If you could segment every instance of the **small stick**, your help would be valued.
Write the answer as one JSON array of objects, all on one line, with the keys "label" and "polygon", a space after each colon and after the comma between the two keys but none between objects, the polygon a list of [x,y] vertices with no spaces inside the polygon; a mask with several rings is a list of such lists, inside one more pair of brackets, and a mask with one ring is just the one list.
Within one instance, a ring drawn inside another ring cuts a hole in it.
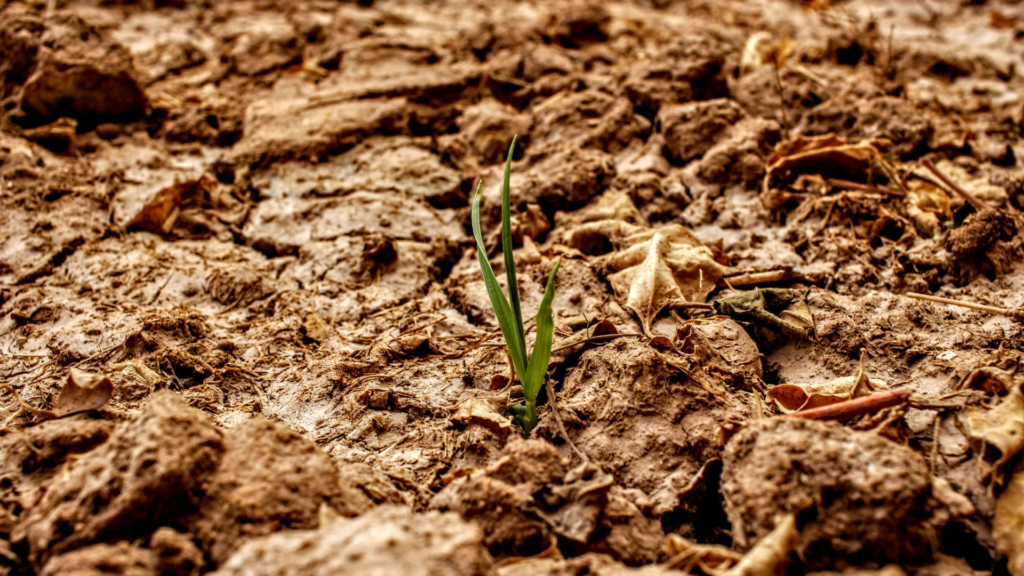
[{"label": "small stick", "polygon": [[1009,309],[979,304],[917,293],[908,293],[907,296],[917,299],[922,300],[950,305],[964,307],[995,314],[1007,316],[1019,321],[1024,321],[1024,310],[1018,309]]},{"label": "small stick", "polygon": [[924,159],[920,163],[931,172],[943,183],[957,194],[974,206],[977,210],[990,209],[994,209],[994,207],[970,193],[954,182],[944,174],[928,159]]},{"label": "small stick", "polygon": [[782,123],[787,135],[788,135],[790,131],[786,106],[779,68],[779,57],[777,53],[773,58],[774,69],[775,73],[777,91],[780,99],[780,108]]},{"label": "small stick", "polygon": [[791,269],[780,269],[776,270],[749,272],[738,275],[720,279],[730,288],[735,289],[736,286],[744,286],[764,283],[779,282],[791,279],[794,276]]},{"label": "small stick", "polygon": [[557,398],[556,393],[550,379],[545,376],[545,384],[549,399],[549,401],[555,421],[560,432],[572,449],[581,460],[583,462],[588,462],[589,458],[578,448],[568,434],[561,419],[556,403]]},{"label": "small stick", "polygon": [[429,322],[422,325],[416,326],[405,331],[399,334],[395,337],[396,339],[422,330],[443,321],[447,319],[447,317],[442,315],[441,317]]},{"label": "small stick", "polygon": [[838,202],[831,203],[821,224],[810,236],[803,239],[794,246],[794,249],[800,249],[803,245],[808,244],[829,225],[836,206]]},{"label": "small stick", "polygon": [[608,335],[600,335],[584,339],[555,348],[551,349],[551,353],[570,348],[586,343],[598,341],[609,340],[624,337],[639,337],[643,334],[610,334]]},{"label": "small stick", "polygon": [[835,179],[831,178],[826,181],[831,186],[847,190],[851,190],[873,192],[881,193],[890,197],[901,198],[906,197],[902,191],[845,180],[841,179]]},{"label": "small stick", "polygon": [[823,420],[841,419],[864,414],[876,412],[883,409],[905,403],[911,394],[910,390],[905,388],[878,393],[817,408],[786,414],[780,417],[790,417]]}]

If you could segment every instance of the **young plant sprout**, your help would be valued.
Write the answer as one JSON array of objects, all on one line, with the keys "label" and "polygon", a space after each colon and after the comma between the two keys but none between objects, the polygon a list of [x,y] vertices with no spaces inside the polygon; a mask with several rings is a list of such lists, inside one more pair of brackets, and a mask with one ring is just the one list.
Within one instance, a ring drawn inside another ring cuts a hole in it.
[{"label": "young plant sprout", "polygon": [[524,430],[524,434],[527,438],[538,422],[536,400],[546,376],[550,357],[554,327],[551,306],[555,291],[554,281],[561,262],[556,263],[548,279],[544,295],[536,317],[536,338],[532,353],[527,354],[526,341],[514,261],[510,217],[510,171],[516,138],[514,137],[507,156],[502,193],[502,209],[501,240],[509,293],[508,300],[504,295],[488,259],[480,224],[480,205],[482,182],[478,184],[472,207],[472,223],[479,261],[488,294],[506,344],[515,371],[523,386],[525,403],[511,407],[509,411]]}]

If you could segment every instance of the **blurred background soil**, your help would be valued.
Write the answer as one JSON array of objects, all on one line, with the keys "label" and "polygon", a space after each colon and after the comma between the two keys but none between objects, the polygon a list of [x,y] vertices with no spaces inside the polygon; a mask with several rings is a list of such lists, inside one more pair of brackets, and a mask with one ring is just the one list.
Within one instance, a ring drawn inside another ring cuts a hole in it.
[{"label": "blurred background soil", "polygon": [[[1012,309],[1024,306],[1022,243],[1024,4],[1014,1],[433,1],[0,0],[0,385],[0,575],[13,574],[591,574],[764,574],[811,572],[1024,576],[1024,472],[1015,473],[1024,437],[1020,318],[910,299],[912,291]],[[483,225],[492,257],[500,252],[501,169],[516,134],[511,181],[514,237],[525,318],[533,319],[554,261],[562,259],[553,309],[556,329],[549,390],[541,394],[541,424],[528,442],[506,414],[523,392],[512,382],[469,229],[471,193],[483,179]],[[774,418],[816,394],[830,402],[888,389],[908,389],[911,401],[837,423]],[[781,552],[752,572],[736,561],[762,541]],[[769,294],[756,312],[728,297]],[[775,539],[787,513],[795,519],[792,538]]]}]

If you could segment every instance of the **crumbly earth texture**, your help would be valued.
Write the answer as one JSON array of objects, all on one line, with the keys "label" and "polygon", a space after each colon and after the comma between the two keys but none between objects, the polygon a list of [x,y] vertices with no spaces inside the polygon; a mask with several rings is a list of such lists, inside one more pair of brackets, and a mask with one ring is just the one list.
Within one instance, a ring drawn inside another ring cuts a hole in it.
[{"label": "crumbly earth texture", "polygon": [[[545,1],[307,0],[0,0],[0,576],[132,574],[677,574],[747,576],[812,573],[1022,575],[1020,489],[1024,482],[1024,372],[1020,372],[1024,297],[1024,78],[1024,4],[1013,0],[927,2],[866,0],[561,0]],[[546,280],[557,261],[553,352],[532,438],[524,439],[508,408],[523,400],[483,283],[470,225],[472,195],[482,181],[481,229],[499,280],[505,286],[500,229],[504,161],[512,138],[511,231],[529,345]],[[814,408],[853,399],[869,407],[826,422],[781,415],[780,397]],[[1008,309],[1009,315],[913,299],[912,292]],[[870,395],[894,392],[910,398],[882,407]]]}]

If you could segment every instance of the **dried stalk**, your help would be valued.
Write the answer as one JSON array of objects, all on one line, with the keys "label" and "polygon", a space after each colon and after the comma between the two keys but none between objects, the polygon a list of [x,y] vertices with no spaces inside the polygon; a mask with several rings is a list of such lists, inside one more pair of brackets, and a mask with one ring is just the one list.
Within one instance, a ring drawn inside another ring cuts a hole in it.
[{"label": "dried stalk", "polygon": [[1018,321],[1024,321],[1024,309],[1009,309],[962,301],[946,298],[916,293],[908,293],[907,296],[917,299],[938,303],[969,308],[993,314],[1008,316]]},{"label": "dried stalk", "polygon": [[903,388],[896,390],[878,393],[817,408],[787,414],[779,417],[790,417],[823,420],[843,419],[864,414],[872,413],[907,402],[911,393],[910,389]]}]

